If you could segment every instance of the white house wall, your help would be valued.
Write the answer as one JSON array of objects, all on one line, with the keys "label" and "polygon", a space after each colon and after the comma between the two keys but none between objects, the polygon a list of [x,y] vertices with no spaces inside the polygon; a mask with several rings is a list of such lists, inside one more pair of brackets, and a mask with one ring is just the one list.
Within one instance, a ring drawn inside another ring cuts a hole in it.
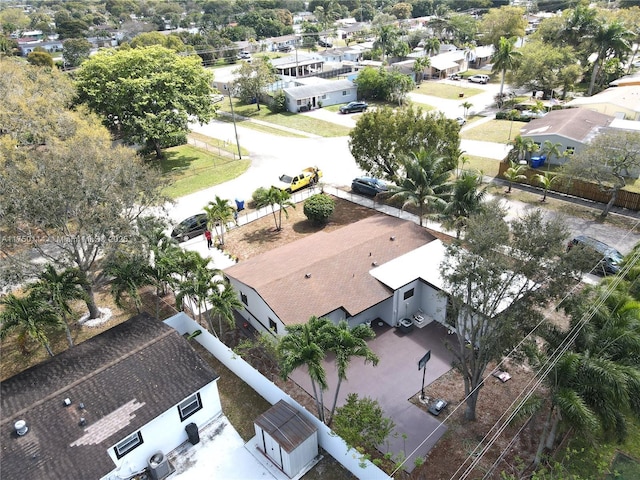
[{"label": "white house wall", "polygon": [[393,314],[393,298],[390,298],[370,308],[348,319],[349,326],[352,328],[360,324],[368,322],[372,322],[378,318],[388,323],[390,322]]},{"label": "white house wall", "polygon": [[[112,447],[136,431],[131,431],[120,438],[107,450],[117,469],[121,469],[120,474],[127,472],[135,473],[147,467],[149,458],[157,452],[161,452],[165,455],[189,439],[185,429],[188,424],[195,423],[199,429],[220,415],[222,411],[217,384],[217,379],[199,390],[201,400],[203,408],[181,422],[177,405],[186,399],[181,399],[178,403],[138,430],[142,434],[143,443],[118,460]],[[111,473],[102,478],[104,479],[118,478]],[[197,392],[193,392],[190,396]]]},{"label": "white house wall", "polygon": [[446,320],[447,296],[439,290],[425,283],[420,283],[420,300],[421,310],[429,317],[440,323],[444,324]]},{"label": "white house wall", "polygon": [[[238,295],[238,299],[243,303],[245,309],[239,310],[239,314],[254,328],[258,331],[270,331],[278,335],[285,335],[285,326],[275,313],[255,290],[247,285],[232,278],[228,278]],[[271,319],[275,322],[276,326],[275,330],[271,329],[269,319]],[[246,297],[246,305],[242,299],[244,294]]]},{"label": "white house wall", "polygon": [[[562,136],[553,134],[551,135],[546,135],[542,134],[540,135],[524,135],[525,138],[529,138],[533,141],[540,145],[539,149],[543,146],[545,141],[548,140],[554,144],[558,143],[562,146],[558,147],[561,154],[568,148],[574,148],[574,153],[578,153],[584,149],[585,145],[581,142]],[[559,165],[564,163],[568,160],[560,160],[554,157],[547,160],[550,163]],[[541,154],[540,150],[532,153],[531,156],[538,156]]]}]

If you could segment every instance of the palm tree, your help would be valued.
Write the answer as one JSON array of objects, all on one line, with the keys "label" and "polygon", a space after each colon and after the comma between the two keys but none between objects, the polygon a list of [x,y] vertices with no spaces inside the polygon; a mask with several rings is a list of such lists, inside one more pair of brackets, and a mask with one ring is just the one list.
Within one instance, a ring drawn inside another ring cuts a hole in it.
[{"label": "palm tree", "polygon": [[425,56],[425,57],[416,58],[413,65],[413,71],[415,75],[416,79],[416,83],[419,84],[422,82],[424,74],[424,69],[431,64],[430,58]]},{"label": "palm tree", "polygon": [[634,36],[632,32],[626,28],[623,24],[616,21],[606,24],[598,24],[594,38],[594,44],[597,45],[597,57],[593,64],[593,68],[587,95],[592,95],[595,85],[597,77],[605,61],[610,58],[617,58],[623,60],[628,53],[631,52],[631,40]]},{"label": "palm tree", "polygon": [[492,68],[492,72],[502,72],[499,96],[502,100],[504,83],[505,83],[506,72],[516,69],[519,65],[521,60],[522,54],[515,49],[515,38],[508,39],[504,37],[500,37],[498,48],[493,55],[492,60],[493,64]]},{"label": "palm tree", "polygon": [[440,41],[435,37],[430,37],[424,41],[424,45],[423,49],[428,56],[430,56],[438,54],[440,50]]},{"label": "palm tree", "polygon": [[[234,310],[242,310],[245,306],[238,298],[237,294],[230,283],[223,279],[218,279],[207,299],[212,311],[218,316],[219,324],[219,331],[218,336],[222,337],[222,320],[225,320],[230,326],[234,325]],[[208,317],[210,330],[215,333],[211,320],[210,313]]]},{"label": "palm tree", "polygon": [[220,226],[220,245],[224,245],[224,234],[227,224],[234,219],[234,209],[229,202],[229,200],[223,199],[216,195],[214,201],[210,201],[208,205],[204,207],[210,225],[213,225],[217,234],[217,227]]},{"label": "palm tree", "polygon": [[399,180],[396,186],[390,187],[390,200],[399,199],[403,201],[403,209],[410,205],[417,206],[419,213],[419,224],[423,227],[423,219],[426,212],[430,207],[436,208],[445,206],[445,200],[452,185],[448,181],[451,171],[445,167],[445,160],[434,151],[422,148],[417,152],[412,152],[410,156],[401,156],[399,160],[405,176]]},{"label": "palm tree", "polygon": [[39,281],[32,286],[32,291],[38,296],[48,302],[61,317],[63,321],[68,342],[70,347],[74,345],[69,323],[69,316],[72,311],[69,302],[75,300],[84,300],[86,295],[80,284],[81,280],[79,275],[77,269],[70,268],[58,273],[52,264],[47,264],[44,270],[39,276]]},{"label": "palm tree", "polygon": [[464,101],[461,105],[463,108],[463,115],[465,119],[467,118],[469,111],[469,110],[473,105],[472,103],[468,101]]},{"label": "palm tree", "polygon": [[50,328],[58,328],[62,326],[61,320],[54,308],[37,294],[32,292],[24,297],[18,297],[11,293],[0,299],[0,306],[4,308],[0,313],[0,338],[4,338],[14,330],[18,331],[18,341],[20,345],[24,345],[27,338],[31,338],[44,347],[50,356],[54,356],[48,339],[47,332]]},{"label": "palm tree", "polygon": [[518,181],[523,181],[528,178],[522,173],[527,170],[528,166],[524,165],[517,164],[511,160],[510,167],[502,174],[508,181],[508,188],[507,193],[511,193],[512,187],[513,182]]},{"label": "palm tree", "polygon": [[177,267],[183,250],[170,239],[170,238],[163,234],[158,241],[151,245],[151,250],[148,269],[148,276],[151,283],[155,286],[156,292],[156,318],[159,318],[160,310],[160,297],[166,296],[167,286],[172,283],[173,275],[177,273]]},{"label": "palm tree", "polygon": [[376,337],[372,328],[365,324],[361,324],[351,329],[345,320],[341,320],[333,329],[331,333],[332,338],[327,350],[333,352],[336,356],[336,363],[338,371],[338,382],[334,396],[333,403],[327,424],[330,426],[332,422],[342,381],[347,379],[346,372],[353,357],[360,357],[364,358],[365,363],[370,362],[375,366],[379,363],[379,359],[371,349],[367,345],[366,341]]},{"label": "palm tree", "polygon": [[393,25],[383,25],[379,28],[376,41],[374,43],[374,47],[380,47],[382,52],[382,58],[383,62],[386,61],[387,54],[390,50],[392,45],[396,40],[398,36],[397,28]]},{"label": "palm tree", "polygon": [[[285,190],[273,186],[268,190],[267,190],[256,198],[256,206],[259,208],[266,206],[270,206],[271,208],[275,223],[276,231],[281,231],[282,227],[282,213],[285,213],[286,218],[288,218],[288,213],[287,208],[290,207],[296,208],[294,203],[292,202],[290,193]],[[276,215],[276,206],[279,207]]]},{"label": "palm tree", "polygon": [[545,140],[540,150],[541,154],[546,156],[549,165],[551,158],[555,158],[559,159],[562,155],[560,151],[562,144],[558,142],[554,143],[549,140]]},{"label": "palm tree", "polygon": [[287,379],[290,373],[299,367],[306,367],[310,377],[319,419],[324,422],[325,417],[324,412],[323,391],[327,389],[326,371],[323,366],[325,351],[323,347],[326,343],[323,337],[326,331],[333,325],[329,319],[312,316],[306,324],[287,326],[287,334],[281,338],[278,347],[278,352],[281,359],[281,376],[283,380]]},{"label": "palm tree", "polygon": [[127,308],[123,300],[126,295],[134,305],[139,314],[142,304],[142,299],[139,292],[140,288],[153,284],[153,281],[150,275],[149,260],[144,255],[137,253],[128,253],[122,252],[115,255],[110,263],[105,266],[104,272],[111,277],[110,286],[110,290],[116,305],[121,308]]},{"label": "palm tree", "polygon": [[536,182],[540,184],[543,188],[544,193],[543,195],[542,202],[546,201],[547,192],[555,181],[561,177],[548,171],[543,174],[537,174],[533,177]]},{"label": "palm tree", "polygon": [[191,300],[195,305],[198,311],[198,321],[202,325],[202,313],[207,311],[206,306],[207,299],[217,287],[217,284],[222,277],[220,271],[208,268],[209,259],[204,258],[195,252],[198,257],[194,256],[191,260],[193,263],[190,270],[177,286],[176,304],[179,309],[183,308],[186,299]]},{"label": "palm tree", "polygon": [[529,137],[522,137],[521,135],[517,135],[510,143],[513,147],[512,152],[514,152],[516,158],[511,160],[518,163],[526,159],[527,154],[531,153],[537,150],[538,148],[537,144]]},{"label": "palm tree", "polygon": [[480,173],[465,171],[454,181],[451,197],[442,210],[434,216],[435,219],[442,222],[446,229],[456,229],[456,238],[460,238],[461,232],[465,227],[470,216],[479,211],[482,206],[482,202],[486,194],[486,188],[479,188],[482,184],[482,177]]}]

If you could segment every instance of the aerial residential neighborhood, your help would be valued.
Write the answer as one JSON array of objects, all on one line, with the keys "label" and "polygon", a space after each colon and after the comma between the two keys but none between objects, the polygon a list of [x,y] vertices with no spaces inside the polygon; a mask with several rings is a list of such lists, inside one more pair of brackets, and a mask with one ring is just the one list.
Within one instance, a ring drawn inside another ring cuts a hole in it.
[{"label": "aerial residential neighborhood", "polygon": [[352,0],[97,1],[2,2],[0,8],[0,468],[2,478],[127,480],[252,479],[587,479],[640,477],[640,356],[640,293],[636,284],[640,251],[640,10],[637,2],[500,2]]}]

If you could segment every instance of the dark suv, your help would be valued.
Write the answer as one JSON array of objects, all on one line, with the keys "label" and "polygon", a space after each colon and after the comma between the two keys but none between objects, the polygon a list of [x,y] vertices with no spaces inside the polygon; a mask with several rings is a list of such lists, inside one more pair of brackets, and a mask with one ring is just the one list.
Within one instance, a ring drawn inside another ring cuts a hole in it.
[{"label": "dark suv", "polygon": [[600,259],[598,263],[592,271],[598,274],[617,274],[620,270],[623,259],[623,255],[618,251],[612,247],[598,240],[588,236],[581,235],[572,239],[568,245],[568,249],[572,249],[573,247],[577,247],[591,251],[596,256]]},{"label": "dark suv", "polygon": [[339,110],[342,114],[358,112],[363,112],[367,110],[368,106],[367,102],[359,101],[354,101],[340,107]]},{"label": "dark suv", "polygon": [[354,193],[357,193],[370,196],[375,196],[379,193],[387,191],[387,186],[381,181],[375,178],[367,177],[357,177],[352,182],[351,188]]},{"label": "dark suv", "polygon": [[202,213],[203,214],[198,214],[188,218],[179,223],[173,230],[171,234],[171,237],[179,242],[183,242],[195,237],[203,234],[207,228],[208,219],[206,214]]}]

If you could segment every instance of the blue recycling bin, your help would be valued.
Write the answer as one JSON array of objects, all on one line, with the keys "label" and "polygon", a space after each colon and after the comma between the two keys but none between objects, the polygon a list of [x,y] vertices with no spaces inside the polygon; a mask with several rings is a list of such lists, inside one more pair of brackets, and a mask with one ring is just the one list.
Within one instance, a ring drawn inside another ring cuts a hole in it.
[{"label": "blue recycling bin", "polygon": [[547,157],[544,155],[540,155],[542,156],[537,156],[531,157],[531,161],[530,161],[532,169],[533,168],[538,168],[543,166],[545,162]]},{"label": "blue recycling bin", "polygon": [[237,199],[236,197],[235,202],[237,211],[239,212],[245,209],[245,201],[240,199]]}]

